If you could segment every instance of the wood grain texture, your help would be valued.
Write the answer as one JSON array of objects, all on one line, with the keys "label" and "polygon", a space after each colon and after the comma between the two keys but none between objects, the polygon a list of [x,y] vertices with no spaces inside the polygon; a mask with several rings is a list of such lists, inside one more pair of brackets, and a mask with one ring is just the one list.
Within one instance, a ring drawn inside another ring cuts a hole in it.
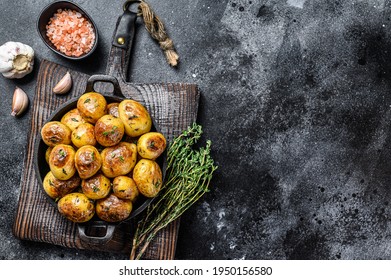
[{"label": "wood grain texture", "polygon": [[[17,212],[13,228],[14,235],[21,239],[50,243],[71,248],[116,252],[126,252],[130,254],[132,237],[136,222],[121,223],[116,229],[113,239],[104,246],[97,246],[83,243],[78,236],[76,225],[62,217],[48,200],[37,180],[33,165],[35,142],[43,124],[54,110],[70,98],[79,96],[84,92],[88,75],[74,71],[49,61],[43,60],[40,65],[35,96],[32,108],[32,115],[24,164],[20,185],[21,190]],[[131,84],[121,80],[120,84],[124,95],[128,98],[132,98],[145,104],[158,125],[169,141],[185,129],[196,120],[199,100],[199,94],[196,84]],[[144,259],[174,259],[177,236],[180,223],[179,219],[160,232],[144,255]],[[70,93],[64,96],[59,96],[52,93],[52,89],[67,71],[71,73],[73,80],[73,86]]]}]

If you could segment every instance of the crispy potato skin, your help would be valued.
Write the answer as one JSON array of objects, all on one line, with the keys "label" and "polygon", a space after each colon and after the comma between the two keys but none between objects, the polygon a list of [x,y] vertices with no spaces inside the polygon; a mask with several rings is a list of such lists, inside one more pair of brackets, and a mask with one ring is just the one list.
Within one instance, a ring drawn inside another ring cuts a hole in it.
[{"label": "crispy potato skin", "polygon": [[102,163],[101,155],[100,154],[98,150],[93,146],[89,145],[85,145],[78,149],[75,154],[75,166],[81,179],[86,179],[93,176],[94,175],[100,170]]},{"label": "crispy potato skin", "polygon": [[84,119],[89,122],[93,124],[95,124],[97,120],[101,117],[106,114],[107,104],[106,100],[102,94],[95,92],[88,92],[79,97],[77,104],[77,108]]},{"label": "crispy potato skin", "polygon": [[139,195],[139,192],[136,184],[134,180],[131,178],[127,176],[118,176],[114,178],[113,183],[113,192],[118,198],[131,200],[134,203]]},{"label": "crispy potato skin", "polygon": [[156,159],[163,153],[166,148],[166,139],[163,134],[156,132],[149,132],[140,136],[140,137],[137,142],[137,147],[139,155],[143,158],[155,160]]},{"label": "crispy potato skin", "polygon": [[60,180],[67,180],[71,178],[76,172],[75,161],[75,150],[71,145],[60,144],[55,146],[50,154],[49,159],[49,166],[51,171],[56,178]]},{"label": "crispy potato skin", "polygon": [[126,219],[130,214],[132,210],[133,206],[132,202],[129,200],[124,200],[119,198],[113,194],[112,194],[107,197],[96,202],[96,212],[98,217],[103,220],[109,222],[118,222]]},{"label": "crispy potato skin", "polygon": [[86,145],[90,145],[95,146],[96,144],[95,132],[94,125],[93,125],[89,123],[83,123],[78,126],[72,133],[71,138],[73,144],[78,148],[79,148]]},{"label": "crispy potato skin", "polygon": [[162,172],[159,165],[155,161],[147,159],[142,159],[138,161],[133,171],[133,178],[136,183],[138,189],[141,194],[147,197],[151,198],[156,196],[159,192],[162,186],[163,179],[162,178]]},{"label": "crispy potato skin", "polygon": [[122,139],[124,135],[124,127],[123,123],[120,119],[115,117],[111,115],[104,115],[96,122],[95,127],[95,137],[97,142],[101,145],[105,147],[113,146],[118,144]]},{"label": "crispy potato skin", "polygon": [[107,113],[115,117],[119,118],[118,108],[119,104],[120,103],[113,102],[115,103],[111,103],[107,105]]},{"label": "crispy potato skin", "polygon": [[52,121],[47,123],[42,127],[41,131],[41,135],[43,142],[47,145],[51,147],[53,147],[59,144],[71,144],[71,130],[69,127],[58,121]]},{"label": "crispy potato skin", "polygon": [[82,193],[78,193],[74,192],[66,195],[59,200],[57,205],[59,212],[63,215],[68,219],[76,223],[81,223],[89,221],[94,215],[95,211],[94,202],[89,199],[86,195]]},{"label": "crispy potato skin", "polygon": [[48,164],[49,164],[49,159],[51,151],[52,151],[53,147],[48,147],[45,153],[45,159]]},{"label": "crispy potato skin", "polygon": [[102,174],[99,173],[87,179],[82,180],[82,190],[85,195],[89,198],[94,200],[101,199],[107,196],[110,192],[111,188],[111,184],[109,179]]},{"label": "crispy potato skin", "polygon": [[149,113],[143,105],[136,101],[127,99],[120,102],[118,109],[119,116],[124,124],[125,128],[125,133],[132,137],[137,137],[145,133],[150,131],[152,126],[152,121]]},{"label": "crispy potato skin", "polygon": [[136,163],[137,157],[137,149],[135,144],[126,142],[121,142],[117,145],[112,147],[108,147],[104,149],[101,153],[102,161],[102,165],[101,169],[104,175],[109,178],[114,178],[121,175],[125,175],[129,173],[134,167]]},{"label": "crispy potato skin", "polygon": [[70,179],[65,181],[63,180],[59,180],[55,177],[51,171],[50,170],[44,178],[43,183],[44,190],[51,198],[56,199],[60,198],[70,193],[80,186],[81,180],[77,174],[76,174],[71,178]]},{"label": "crispy potato skin", "polygon": [[71,131],[75,130],[80,124],[85,123],[86,123],[86,121],[81,115],[77,108],[76,108],[67,112],[61,119],[61,123],[65,124],[67,126],[71,129]]}]

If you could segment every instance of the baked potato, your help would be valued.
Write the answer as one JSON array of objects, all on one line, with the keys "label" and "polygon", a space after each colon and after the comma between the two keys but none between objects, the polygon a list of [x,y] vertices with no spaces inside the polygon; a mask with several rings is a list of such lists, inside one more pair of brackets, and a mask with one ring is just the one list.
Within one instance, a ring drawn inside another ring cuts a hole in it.
[{"label": "baked potato", "polygon": [[90,123],[95,124],[97,120],[106,114],[107,101],[106,100],[102,94],[95,92],[88,92],[79,97],[77,104],[77,108],[84,119]]},{"label": "baked potato", "polygon": [[73,144],[78,148],[79,148],[85,145],[90,145],[94,146],[96,145],[95,132],[94,125],[93,125],[89,123],[83,123],[78,126],[72,133],[71,138]]},{"label": "baked potato", "polygon": [[77,108],[76,108],[69,111],[65,114],[63,116],[61,119],[61,123],[62,123],[69,127],[71,130],[72,131],[77,128],[80,124],[85,123],[86,123],[86,121],[81,115]]},{"label": "baked potato", "polygon": [[120,119],[115,117],[111,115],[104,115],[96,122],[94,131],[96,140],[99,144],[105,147],[113,146],[118,144],[122,139],[124,135],[124,127],[123,123]]},{"label": "baked potato", "polygon": [[71,144],[71,130],[69,127],[58,121],[51,121],[49,122],[48,122],[42,127],[41,132],[41,136],[44,143],[49,146],[52,147],[59,144]]},{"label": "baked potato", "polygon": [[129,173],[134,167],[136,163],[137,157],[137,149],[135,144],[126,142],[121,142],[117,145],[112,147],[108,147],[104,149],[101,153],[102,161],[102,165],[101,169],[104,175],[109,178],[114,178],[121,175],[125,175]]},{"label": "baked potato", "polygon": [[119,104],[120,103],[113,102],[115,103],[111,103],[107,105],[107,113],[115,117],[119,118],[118,108]]},{"label": "baked potato", "polygon": [[87,179],[82,180],[82,185],[81,183],[83,193],[89,198],[94,200],[101,199],[105,197],[110,193],[111,187],[111,183],[109,179],[102,174],[100,173],[99,173]]},{"label": "baked potato", "polygon": [[162,172],[160,167],[155,161],[147,159],[140,159],[137,163],[133,171],[133,178],[135,182],[140,193],[145,196],[149,198],[155,197],[159,192],[162,186],[163,179],[162,176]]},{"label": "baked potato", "polygon": [[101,155],[100,154],[96,147],[90,145],[86,145],[81,147],[76,151],[75,156],[75,166],[81,179],[86,179],[93,176],[94,175],[100,170],[102,163]]},{"label": "baked potato", "polygon": [[68,180],[60,180],[55,177],[51,171],[49,171],[44,178],[43,183],[43,187],[48,196],[54,199],[58,199],[73,191],[78,187],[80,186],[81,180],[77,174],[76,174],[71,178]]},{"label": "baked potato", "polygon": [[67,180],[71,178],[76,172],[75,161],[75,150],[71,145],[60,144],[55,146],[50,154],[49,159],[49,164],[50,170],[57,179],[62,180]]},{"label": "baked potato", "polygon": [[120,102],[118,109],[119,116],[122,121],[124,125],[126,134],[132,137],[136,137],[150,131],[152,126],[152,121],[149,113],[145,107],[140,103],[136,101],[127,99]]},{"label": "baked potato", "polygon": [[113,194],[110,194],[109,196],[103,199],[97,200],[96,205],[96,213],[99,218],[105,221],[110,222],[118,222],[123,220],[130,216],[133,206],[132,202],[129,200],[124,200],[119,198]]},{"label": "baked potato", "polygon": [[53,148],[54,147],[48,147],[46,150],[45,155],[45,159],[47,163],[48,165],[49,163],[49,157],[51,152]]},{"label": "baked potato", "polygon": [[76,223],[82,223],[88,221],[94,216],[95,212],[94,202],[88,198],[85,194],[81,193],[74,192],[66,195],[59,200],[57,206],[60,213],[68,219]]},{"label": "baked potato", "polygon": [[113,192],[118,198],[131,200],[134,203],[139,195],[139,192],[136,185],[135,181],[131,178],[127,176],[118,176],[114,178],[112,185]]},{"label": "baked potato", "polygon": [[166,139],[163,134],[162,134],[158,132],[149,132],[140,136],[140,137],[137,142],[137,146],[138,154],[143,158],[155,160],[156,159],[163,153],[166,148]]}]

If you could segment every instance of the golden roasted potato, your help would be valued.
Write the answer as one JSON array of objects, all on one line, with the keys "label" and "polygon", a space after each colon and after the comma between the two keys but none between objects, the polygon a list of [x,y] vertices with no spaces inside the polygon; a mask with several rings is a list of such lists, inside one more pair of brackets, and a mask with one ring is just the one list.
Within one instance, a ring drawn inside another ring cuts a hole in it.
[{"label": "golden roasted potato", "polygon": [[79,97],[77,104],[77,108],[84,119],[89,122],[93,124],[95,124],[97,120],[101,117],[106,114],[106,110],[107,104],[106,100],[102,94],[95,92],[88,92]]},{"label": "golden roasted potato", "polygon": [[107,197],[103,199],[98,200],[96,203],[96,213],[99,218],[105,221],[110,222],[119,222],[125,220],[130,214],[132,210],[133,206],[132,202],[129,200],[124,200],[119,198],[113,194],[112,194]]},{"label": "golden roasted potato", "polygon": [[149,113],[145,107],[140,103],[136,101],[127,99],[120,102],[118,109],[119,116],[124,124],[125,128],[125,133],[132,137],[136,137],[150,131],[152,125],[152,121]]},{"label": "golden roasted potato", "polygon": [[71,144],[71,130],[69,127],[58,121],[50,121],[52,122],[48,122],[42,127],[41,132],[41,136],[44,143],[49,146],[52,147],[59,144]]},{"label": "golden roasted potato", "polygon": [[105,197],[110,193],[111,187],[111,183],[109,179],[102,174],[100,173],[99,173],[87,179],[82,180],[82,185],[81,183],[83,193],[89,198],[94,200],[101,199]]},{"label": "golden roasted potato", "polygon": [[119,104],[119,103],[111,103],[107,105],[107,113],[115,117],[119,118],[118,108]]},{"label": "golden roasted potato", "polygon": [[72,131],[77,128],[80,124],[88,122],[81,116],[81,115],[77,108],[76,108],[69,111],[66,114],[65,113],[61,119],[61,123],[62,123],[69,127],[71,130]]},{"label": "golden roasted potato", "polygon": [[60,180],[67,180],[71,178],[76,172],[75,161],[75,150],[71,145],[60,144],[55,146],[50,154],[49,159],[49,166],[51,171],[56,178]]},{"label": "golden roasted potato", "polygon": [[162,172],[160,167],[155,161],[147,159],[141,159],[134,168],[133,173],[133,178],[136,183],[138,189],[141,194],[147,197],[151,198],[156,196],[161,189],[163,180],[162,176]]},{"label": "golden roasted potato", "polygon": [[129,173],[134,167],[136,163],[137,157],[137,149],[135,144],[126,142],[121,142],[117,145],[112,147],[108,147],[104,149],[101,153],[102,161],[102,165],[101,169],[104,175],[109,178],[113,178],[121,175],[125,175]]},{"label": "golden roasted potato", "polygon": [[80,186],[81,180],[77,174],[76,174],[71,178],[68,180],[59,180],[55,177],[51,171],[49,171],[44,178],[43,183],[43,187],[48,196],[54,199],[57,199],[62,197],[67,194],[72,192],[73,191],[79,186]]},{"label": "golden roasted potato", "polygon": [[76,151],[75,158],[75,166],[81,179],[86,179],[93,176],[94,175],[100,170],[102,163],[101,155],[100,154],[98,150],[94,146],[88,145],[86,145],[81,147]]},{"label": "golden roasted potato", "polygon": [[45,153],[45,159],[48,164],[49,164],[49,157],[51,152],[53,148],[54,147],[48,147]]},{"label": "golden roasted potato", "polygon": [[135,181],[131,178],[127,176],[119,176],[114,178],[112,186],[113,192],[118,198],[131,200],[133,203],[136,200],[139,194]]},{"label": "golden roasted potato", "polygon": [[162,134],[158,132],[149,132],[140,136],[140,137],[137,142],[137,147],[139,155],[143,158],[155,160],[157,158],[163,153],[166,148],[166,139],[163,134]]},{"label": "golden roasted potato", "polygon": [[105,147],[113,146],[118,144],[122,139],[124,135],[124,126],[121,120],[111,115],[104,115],[96,122],[95,127],[95,137],[97,142],[101,145]]},{"label": "golden roasted potato", "polygon": [[93,125],[89,123],[83,123],[78,126],[72,133],[71,139],[73,144],[78,148],[79,148],[85,145],[92,145],[92,146],[96,145],[95,132],[94,125]]},{"label": "golden roasted potato", "polygon": [[81,193],[73,192],[75,193],[70,193],[61,198],[58,202],[58,209],[60,213],[68,219],[76,223],[81,223],[89,221],[94,215],[95,211],[94,202],[89,199],[85,194]]}]

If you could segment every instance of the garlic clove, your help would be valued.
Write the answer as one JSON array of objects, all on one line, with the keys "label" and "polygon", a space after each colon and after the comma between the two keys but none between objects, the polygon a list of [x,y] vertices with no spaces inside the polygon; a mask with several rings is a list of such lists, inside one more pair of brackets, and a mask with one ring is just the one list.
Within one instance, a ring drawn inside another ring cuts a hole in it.
[{"label": "garlic clove", "polygon": [[14,92],[12,106],[12,110],[11,115],[14,116],[18,116],[22,114],[27,108],[29,103],[29,100],[27,95],[23,90],[18,87],[16,87]]},{"label": "garlic clove", "polygon": [[67,72],[64,76],[57,84],[53,89],[53,93],[58,94],[63,94],[67,93],[70,89],[72,85],[72,80],[71,76],[69,72]]}]

